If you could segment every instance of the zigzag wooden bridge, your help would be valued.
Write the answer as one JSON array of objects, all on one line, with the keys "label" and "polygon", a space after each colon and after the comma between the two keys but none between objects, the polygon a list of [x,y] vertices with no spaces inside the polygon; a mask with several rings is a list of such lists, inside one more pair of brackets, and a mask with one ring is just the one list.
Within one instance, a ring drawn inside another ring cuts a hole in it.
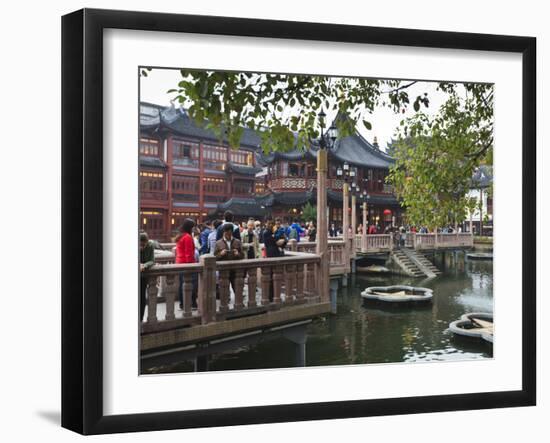
[{"label": "zigzag wooden bridge", "polygon": [[[202,343],[230,335],[271,328],[311,319],[331,311],[329,295],[320,293],[319,288],[321,281],[320,267],[321,257],[313,253],[289,252],[283,257],[219,262],[211,255],[202,255],[198,264],[158,264],[146,272],[148,280],[148,300],[146,318],[141,325],[141,353],[184,345]],[[182,311],[178,309],[177,297],[179,278],[183,279],[184,304]],[[191,302],[194,278],[198,279],[197,309],[192,309]],[[230,279],[234,279],[234,290],[230,290]],[[271,301],[269,295],[271,291],[273,296]]]},{"label": "zigzag wooden bridge", "polygon": [[[328,283],[328,279],[336,279],[350,274],[353,268],[352,262],[360,257],[385,255],[389,257],[396,253],[391,235],[364,235],[347,239],[348,244],[342,239],[329,240],[327,259],[329,272],[325,276],[321,271],[321,256],[315,253],[316,242],[289,240],[286,256],[282,257],[219,262],[211,255],[203,255],[197,264],[173,264],[174,256],[168,251],[158,260],[156,265],[145,273],[148,280],[148,298],[146,318],[141,324],[141,350],[143,356],[186,347],[196,349],[229,339],[275,331],[306,324],[315,318],[335,311],[335,286]],[[407,234],[406,247],[412,251],[423,251],[468,248],[474,244],[470,234],[437,234],[437,240],[435,234]],[[180,277],[183,285],[184,305],[180,311],[177,295]],[[198,307],[192,310],[193,279],[198,281],[197,299]],[[230,288],[230,280],[234,281],[234,287]],[[270,301],[270,291],[274,295]],[[173,244],[163,245],[170,248]]]}]

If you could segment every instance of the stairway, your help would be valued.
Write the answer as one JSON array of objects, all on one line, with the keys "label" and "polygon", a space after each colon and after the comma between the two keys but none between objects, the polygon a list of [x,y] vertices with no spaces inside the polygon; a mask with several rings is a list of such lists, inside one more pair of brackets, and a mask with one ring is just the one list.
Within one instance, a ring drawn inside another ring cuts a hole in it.
[{"label": "stairway", "polygon": [[411,250],[406,252],[410,252],[413,256],[411,257],[422,270],[428,277],[434,277],[442,273],[424,254],[417,251]]},{"label": "stairway", "polygon": [[393,251],[392,256],[393,261],[408,275],[414,277],[427,277],[431,278],[441,274],[441,271],[439,270],[421,253],[412,249],[404,248],[399,250]]},{"label": "stairway", "polygon": [[406,253],[402,250],[394,250],[391,255],[392,260],[397,264],[406,275],[413,277],[424,277],[426,276],[415,262],[410,259]]}]

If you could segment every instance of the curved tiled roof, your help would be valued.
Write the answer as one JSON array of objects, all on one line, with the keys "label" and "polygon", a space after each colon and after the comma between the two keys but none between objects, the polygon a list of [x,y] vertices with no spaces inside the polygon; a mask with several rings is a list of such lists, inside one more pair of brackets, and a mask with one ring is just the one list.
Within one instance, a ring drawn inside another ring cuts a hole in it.
[{"label": "curved tiled roof", "polygon": [[[216,134],[210,129],[197,125],[182,108],[166,107],[143,102],[140,105],[140,128],[145,129],[166,128],[178,134],[196,138],[218,141]],[[394,160],[369,142],[357,132],[350,136],[337,140],[333,148],[329,150],[329,155],[337,160],[359,166],[368,166],[378,168],[389,168]],[[259,134],[248,128],[243,128],[243,134],[241,140],[241,148],[255,149],[257,162],[261,165],[265,166],[279,159],[289,160],[316,159],[319,146],[314,143],[306,150],[295,149],[285,152],[278,151],[267,154],[261,152],[261,138]]]},{"label": "curved tiled roof", "polygon": [[[388,168],[394,163],[394,159],[376,148],[358,133],[335,141],[334,147],[328,151],[329,156],[341,162],[345,162],[357,166],[369,166],[375,168]],[[258,159],[259,163],[265,165],[279,159],[289,160],[316,159],[319,148],[317,145],[312,145],[309,150],[305,151],[296,149],[286,152],[273,152],[268,154],[258,153]]]},{"label": "curved tiled roof", "polygon": [[251,166],[241,165],[231,162],[228,162],[227,165],[226,171],[229,172],[234,172],[238,174],[245,175],[250,175],[254,176],[258,173],[262,171],[262,168],[255,167]]},{"label": "curved tiled roof", "polygon": [[329,154],[344,162],[359,166],[368,166],[378,168],[389,168],[393,163],[393,159],[376,148],[358,133],[356,133],[350,136],[336,140],[335,145]]},{"label": "curved tiled roof", "polygon": [[140,155],[139,160],[139,162],[140,166],[151,167],[166,169],[167,167],[166,163],[161,159],[157,157],[145,156]]},{"label": "curved tiled roof", "polygon": [[[165,107],[153,104],[142,102],[140,105],[140,127],[143,129],[162,128],[161,127],[167,128],[176,133],[185,136],[210,140],[214,142],[218,142],[219,138],[212,130],[197,124],[187,113],[183,108]],[[261,138],[255,131],[247,128],[243,128],[243,134],[241,138],[241,148],[260,148]],[[223,136],[222,140],[227,143],[227,139]]]},{"label": "curved tiled roof", "polygon": [[242,198],[234,197],[221,204],[218,204],[216,210],[218,212],[223,212],[229,210],[233,212],[233,214],[240,216],[259,217],[265,217],[265,208],[254,198]]}]

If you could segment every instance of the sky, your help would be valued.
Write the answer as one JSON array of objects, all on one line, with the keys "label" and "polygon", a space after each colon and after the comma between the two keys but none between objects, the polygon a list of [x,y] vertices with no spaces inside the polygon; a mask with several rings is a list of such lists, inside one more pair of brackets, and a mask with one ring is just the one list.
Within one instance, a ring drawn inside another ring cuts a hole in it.
[{"label": "sky", "polygon": [[[174,94],[166,94],[169,89],[176,88],[178,83],[182,79],[178,69],[154,69],[145,77],[141,77],[141,83],[140,88],[141,96],[140,100],[160,105],[170,106],[170,100]],[[368,118],[372,125],[372,129],[368,130],[361,125],[358,126],[358,130],[371,144],[376,135],[380,147],[384,149],[394,136],[396,129],[402,119],[413,115],[414,111],[411,104],[404,114],[395,114],[390,108],[380,106],[374,110],[373,114]],[[408,88],[409,96],[412,102],[417,95],[423,95],[426,91],[430,100],[430,104],[429,108],[422,107],[423,111],[432,116],[444,102],[446,95],[441,92],[436,90],[436,83],[432,82],[421,81]],[[334,116],[327,112],[327,120],[330,121]]]}]

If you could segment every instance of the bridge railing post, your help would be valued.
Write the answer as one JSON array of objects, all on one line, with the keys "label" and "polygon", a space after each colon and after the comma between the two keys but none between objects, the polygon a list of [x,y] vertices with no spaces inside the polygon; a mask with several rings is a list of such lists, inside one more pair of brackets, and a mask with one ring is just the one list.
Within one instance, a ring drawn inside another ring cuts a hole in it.
[{"label": "bridge railing post", "polygon": [[296,239],[290,239],[288,242],[288,247],[290,250],[291,251],[296,252],[297,250],[297,243],[298,243]]},{"label": "bridge railing post", "polygon": [[216,317],[216,259],[213,255],[208,254],[200,256],[200,263],[203,267],[203,271],[199,278],[198,293],[198,303],[201,316],[201,323],[206,324],[215,321]]},{"label": "bridge railing post", "polygon": [[157,311],[157,299],[158,293],[157,280],[157,276],[152,277],[148,278],[147,283],[148,283],[147,290],[147,323],[153,324],[158,322]]}]

